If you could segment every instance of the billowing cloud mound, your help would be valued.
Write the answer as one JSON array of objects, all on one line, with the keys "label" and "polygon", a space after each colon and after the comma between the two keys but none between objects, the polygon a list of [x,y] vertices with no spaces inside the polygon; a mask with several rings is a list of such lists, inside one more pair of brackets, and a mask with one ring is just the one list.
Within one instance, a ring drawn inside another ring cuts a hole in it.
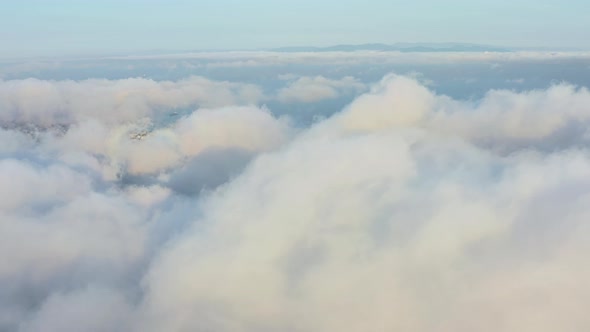
[{"label": "billowing cloud mound", "polygon": [[371,131],[405,127],[420,128],[432,133],[456,136],[471,143],[489,145],[494,148],[517,149],[529,147],[556,149],[587,145],[589,137],[588,124],[590,120],[590,92],[585,88],[578,88],[565,84],[555,85],[546,90],[517,93],[504,90],[490,92],[481,100],[469,103],[457,101],[444,96],[436,96],[415,81],[407,78],[392,76],[386,78],[369,93],[360,97],[352,103],[344,113],[338,116],[347,130],[356,131]]},{"label": "billowing cloud mound", "polygon": [[296,102],[308,103],[317,102],[326,99],[332,99],[338,97],[341,93],[353,91],[354,92],[360,91],[364,89],[364,85],[354,78],[349,76],[343,78],[339,80],[331,79],[320,76],[314,77],[300,77],[293,81],[286,87],[282,89],[278,92],[278,99],[283,103]]},{"label": "billowing cloud mound", "polygon": [[[135,122],[123,117],[113,122],[97,114],[74,119],[63,132],[49,130],[33,136],[21,127],[3,126],[0,149],[0,250],[8,257],[0,263],[0,330],[41,331],[416,331],[584,331],[590,327],[584,305],[590,301],[590,269],[585,254],[590,248],[590,160],[587,128],[590,121],[590,91],[563,84],[531,92],[491,91],[479,101],[462,101],[435,94],[413,79],[392,75],[383,79],[341,112],[306,129],[294,130],[286,119],[279,119],[259,107],[208,107],[158,125],[139,121],[157,105],[135,113]],[[13,106],[26,103],[14,96]]]}]

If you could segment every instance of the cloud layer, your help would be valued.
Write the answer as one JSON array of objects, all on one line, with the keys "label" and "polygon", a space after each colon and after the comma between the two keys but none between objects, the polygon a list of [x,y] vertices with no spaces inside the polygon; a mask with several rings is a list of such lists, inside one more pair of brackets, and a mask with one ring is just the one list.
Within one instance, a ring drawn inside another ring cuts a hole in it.
[{"label": "cloud layer", "polygon": [[[584,254],[589,248],[590,165],[589,144],[590,91],[566,84],[529,92],[491,91],[480,101],[463,101],[436,94],[412,78],[390,74],[340,112],[307,128],[294,128],[287,118],[278,118],[262,107],[242,105],[260,101],[261,91],[251,86],[195,80],[159,83],[140,80],[124,82],[88,82],[2,81],[0,148],[0,251],[8,255],[0,264],[0,330],[35,331],[363,331],[526,331],[587,330],[590,326],[584,306],[590,299],[590,267]],[[317,78],[294,78],[290,86],[292,97],[304,89],[358,87],[353,78],[340,81]],[[157,118],[176,108],[202,106],[189,113]],[[202,93],[194,85],[205,84],[218,93]],[[36,124],[35,131],[23,124]]]}]

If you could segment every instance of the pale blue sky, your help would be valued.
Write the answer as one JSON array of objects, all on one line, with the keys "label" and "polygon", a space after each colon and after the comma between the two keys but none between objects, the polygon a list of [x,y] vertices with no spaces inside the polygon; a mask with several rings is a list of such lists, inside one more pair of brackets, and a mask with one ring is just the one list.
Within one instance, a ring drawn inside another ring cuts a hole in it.
[{"label": "pale blue sky", "polygon": [[346,43],[445,42],[466,42],[507,46],[536,46],[590,49],[590,0],[447,0],[364,0],[249,0],[28,0],[0,0],[0,57],[121,52],[161,50],[238,49],[305,45],[320,46]]}]

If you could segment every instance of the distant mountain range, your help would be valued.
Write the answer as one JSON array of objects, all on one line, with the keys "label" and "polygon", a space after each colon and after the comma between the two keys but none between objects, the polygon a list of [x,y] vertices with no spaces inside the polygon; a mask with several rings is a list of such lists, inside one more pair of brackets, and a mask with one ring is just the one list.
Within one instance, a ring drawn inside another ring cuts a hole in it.
[{"label": "distant mountain range", "polygon": [[341,52],[364,51],[388,51],[411,52],[498,52],[508,52],[512,49],[501,47],[474,44],[460,43],[401,43],[391,44],[371,43],[369,44],[359,44],[357,45],[351,44],[330,46],[326,47],[285,47],[269,49],[269,51],[278,52]]}]

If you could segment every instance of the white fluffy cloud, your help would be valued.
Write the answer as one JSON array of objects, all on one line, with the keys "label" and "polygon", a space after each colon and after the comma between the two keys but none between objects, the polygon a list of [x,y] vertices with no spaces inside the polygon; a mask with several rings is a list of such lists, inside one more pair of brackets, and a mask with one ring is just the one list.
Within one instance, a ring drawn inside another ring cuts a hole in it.
[{"label": "white fluffy cloud", "polygon": [[[547,90],[521,94],[492,92],[473,110],[469,104],[434,95],[413,80],[393,76],[386,79],[340,114],[314,127],[277,153],[259,158],[242,175],[206,202],[203,217],[156,261],[146,279],[148,292],[141,329],[186,331],[201,329],[225,331],[252,330],[351,331],[367,330],[444,331],[551,331],[565,327],[575,330],[589,327],[582,308],[590,291],[583,283],[589,272],[583,253],[587,248],[589,190],[582,183],[590,183],[590,159],[583,150],[568,147],[549,153],[531,153],[527,149],[551,137],[561,124],[544,119],[569,106],[562,123],[581,123],[588,108],[578,102],[588,97],[586,91],[559,86]],[[500,144],[525,137],[535,143],[508,156],[494,152],[471,131],[452,131],[460,123],[480,124],[477,116],[490,117],[486,144]],[[549,122],[537,129],[510,127],[513,117]],[[507,108],[492,108],[499,103]]]},{"label": "white fluffy cloud", "polygon": [[107,331],[120,332],[127,331],[132,313],[131,307],[126,301],[122,294],[115,291],[95,288],[88,288],[72,294],[64,294],[60,293],[51,295],[31,320],[22,325],[20,330],[24,332],[62,331],[67,332],[87,331],[98,332]]},{"label": "white fluffy cloud", "polygon": [[[6,256],[0,263],[0,330],[46,331],[51,330],[125,330],[122,320],[132,323],[124,309],[131,309],[130,296],[141,293],[137,282],[160,245],[181,229],[193,211],[175,191],[194,196],[200,192],[189,187],[213,189],[235,173],[213,169],[209,173],[216,181],[188,176],[190,180],[182,187],[168,180],[187,165],[217,163],[218,167],[235,167],[232,160],[211,160],[210,151],[225,149],[244,150],[250,155],[274,149],[285,143],[293,133],[289,121],[275,118],[265,109],[254,106],[238,106],[251,103],[256,94],[250,87],[232,83],[218,83],[195,78],[178,82],[156,82],[145,80],[50,82],[33,80],[2,82],[0,88],[5,94],[1,110],[0,179],[0,249]],[[158,120],[158,114],[179,107],[205,106],[199,109]],[[123,108],[118,108],[114,95],[122,95]],[[199,92],[200,83],[211,85]],[[104,108],[96,108],[96,103],[103,103]],[[74,314],[78,319],[67,319]]]},{"label": "white fluffy cloud", "polygon": [[341,93],[359,92],[364,89],[364,85],[354,78],[349,76],[339,79],[331,79],[320,76],[314,77],[300,77],[293,81],[286,87],[280,90],[277,97],[280,102],[287,103],[293,102],[310,103],[317,102],[326,99],[333,99],[339,97]]},{"label": "white fluffy cloud", "polygon": [[[253,106],[204,107],[161,126],[142,119],[161,105],[173,106],[176,93],[158,105],[147,94],[129,105],[128,114],[112,122],[104,114],[81,110],[52,92],[56,82],[38,82],[44,97],[30,101],[30,92],[12,95],[3,119],[41,119],[53,105],[65,105],[75,121],[62,133],[22,134],[23,128],[0,130],[0,177],[0,251],[8,256],[0,262],[0,330],[41,331],[261,331],[278,330],[301,331],[524,331],[587,330],[590,326],[584,306],[590,300],[590,267],[584,253],[590,249],[590,160],[587,129],[590,119],[590,92],[563,83],[544,90],[525,92],[491,91],[479,101],[461,101],[438,95],[411,78],[389,75],[339,113],[306,129],[294,131],[287,120],[273,117],[267,110]],[[72,94],[68,100],[86,99],[86,104],[100,103],[93,90]],[[310,84],[336,84],[324,79],[310,78]],[[47,118],[58,119],[56,110]]]},{"label": "white fluffy cloud", "polygon": [[193,77],[178,81],[154,81],[149,79],[135,78],[116,80],[92,79],[81,81],[45,81],[34,79],[7,81],[0,81],[0,123],[33,124],[48,126],[59,124],[68,124],[88,119],[99,120],[106,123],[118,123],[122,121],[133,121],[146,116],[152,116],[160,112],[166,113],[174,109],[192,107],[215,107],[242,104],[257,104],[264,96],[257,86],[245,84],[213,81],[200,77]]},{"label": "white fluffy cloud", "polygon": [[564,148],[587,144],[589,139],[587,125],[590,121],[590,92],[585,88],[579,88],[566,84],[555,85],[547,89],[520,93],[504,90],[492,90],[482,99],[475,102],[456,101],[445,96],[437,96],[412,79],[396,76],[388,76],[369,93],[360,97],[351,104],[344,113],[337,116],[347,130],[356,131],[369,131],[382,129],[410,127],[421,128],[433,133],[455,136],[473,143],[490,145],[494,147],[511,150],[526,147]]}]

